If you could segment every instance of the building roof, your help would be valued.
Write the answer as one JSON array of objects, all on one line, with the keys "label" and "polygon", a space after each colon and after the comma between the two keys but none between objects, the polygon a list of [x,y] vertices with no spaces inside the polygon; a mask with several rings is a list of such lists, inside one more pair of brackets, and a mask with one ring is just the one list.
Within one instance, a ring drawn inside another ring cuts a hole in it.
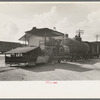
[{"label": "building roof", "polygon": [[15,42],[7,41],[0,41],[0,43],[6,43],[17,44],[21,44],[19,42]]},{"label": "building roof", "polygon": [[27,33],[18,40],[26,41],[24,40],[26,40],[33,35],[36,36],[43,37],[47,36],[46,37],[54,36],[52,37],[57,36],[63,36],[64,34],[60,32],[52,30],[53,29],[45,28],[41,28],[39,29],[35,27],[33,27],[32,30],[27,31],[24,33]]},{"label": "building roof", "polygon": [[11,54],[18,53],[26,53],[31,51],[37,48],[40,48],[35,46],[33,47],[19,47],[11,50],[5,53],[8,54],[13,53]]},{"label": "building roof", "polygon": [[25,45],[15,42],[10,42],[4,41],[0,41],[0,53],[3,53],[15,48],[24,46]]}]

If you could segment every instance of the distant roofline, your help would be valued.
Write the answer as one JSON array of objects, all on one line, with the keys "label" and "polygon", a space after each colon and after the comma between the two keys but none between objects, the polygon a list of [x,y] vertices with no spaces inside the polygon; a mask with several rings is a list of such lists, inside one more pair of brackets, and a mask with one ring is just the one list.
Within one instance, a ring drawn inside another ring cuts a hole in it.
[{"label": "distant roofline", "polygon": [[22,44],[20,42],[16,42],[6,41],[0,41],[0,42],[11,43],[15,43]]}]

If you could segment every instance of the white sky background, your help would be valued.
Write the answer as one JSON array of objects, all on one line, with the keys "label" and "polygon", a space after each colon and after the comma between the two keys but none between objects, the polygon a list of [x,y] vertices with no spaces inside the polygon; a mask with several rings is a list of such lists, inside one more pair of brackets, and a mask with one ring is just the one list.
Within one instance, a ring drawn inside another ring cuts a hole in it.
[{"label": "white sky background", "polygon": [[[30,2],[31,3],[26,2],[20,3],[22,2],[17,3],[5,2],[4,3],[0,2],[0,41],[9,41],[18,42],[18,39],[25,34],[24,32],[32,29],[32,27],[42,28],[46,28],[45,27],[53,29],[53,27],[56,27],[57,31],[68,33],[71,38],[75,36],[76,32],[76,30],[80,29],[84,30],[84,34],[82,36],[83,40],[86,41],[92,41],[96,40],[95,36],[96,34],[100,35],[100,3],[77,3],[73,2],[69,3],[48,3],[49,2],[45,3],[41,2],[40,3]],[[100,36],[99,39],[100,41]]]}]

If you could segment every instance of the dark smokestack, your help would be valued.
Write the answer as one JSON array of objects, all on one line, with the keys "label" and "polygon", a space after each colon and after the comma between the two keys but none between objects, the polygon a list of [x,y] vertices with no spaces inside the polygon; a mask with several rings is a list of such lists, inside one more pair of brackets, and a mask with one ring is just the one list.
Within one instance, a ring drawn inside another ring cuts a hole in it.
[{"label": "dark smokestack", "polygon": [[64,34],[66,35],[64,36],[68,38],[68,34]]},{"label": "dark smokestack", "polygon": [[36,29],[36,27],[33,27],[33,29]]},{"label": "dark smokestack", "polygon": [[53,27],[54,31],[56,31],[56,27]]}]

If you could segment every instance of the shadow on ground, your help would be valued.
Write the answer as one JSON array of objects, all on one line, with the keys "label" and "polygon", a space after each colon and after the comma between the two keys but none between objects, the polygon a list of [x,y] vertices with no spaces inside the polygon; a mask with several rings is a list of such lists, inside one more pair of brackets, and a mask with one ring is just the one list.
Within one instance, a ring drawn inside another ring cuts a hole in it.
[{"label": "shadow on ground", "polygon": [[83,60],[83,59],[76,62],[77,63],[81,64],[85,64],[92,65],[96,63],[100,63],[100,59],[93,58],[95,59],[91,59]]},{"label": "shadow on ground", "polygon": [[29,66],[19,67],[22,69],[29,71],[38,72],[42,72],[53,71],[58,69],[67,70],[79,72],[83,72],[92,70],[94,69],[86,68],[81,67],[81,65],[78,65],[66,63],[57,63],[55,64],[45,64],[33,66]]},{"label": "shadow on ground", "polygon": [[0,68],[0,73],[9,71],[19,69],[15,67],[16,68],[12,68],[11,67],[7,68],[6,69],[4,68]]}]

